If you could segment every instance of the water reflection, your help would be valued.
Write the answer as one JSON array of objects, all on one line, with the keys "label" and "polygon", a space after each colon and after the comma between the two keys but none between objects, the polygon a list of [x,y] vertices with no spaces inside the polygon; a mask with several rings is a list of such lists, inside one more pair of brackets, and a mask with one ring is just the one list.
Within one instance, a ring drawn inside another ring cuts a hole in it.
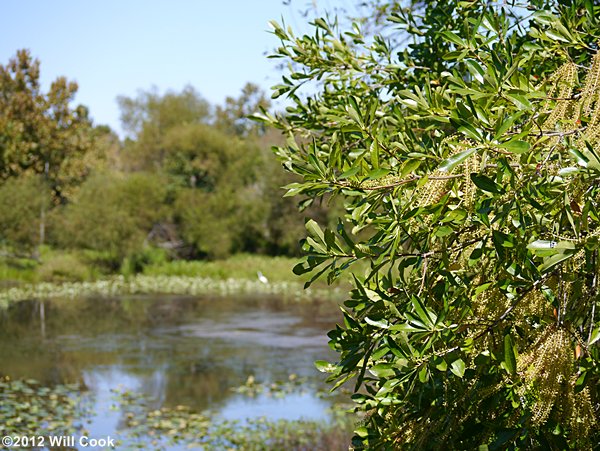
[{"label": "water reflection", "polygon": [[262,415],[275,419],[325,418],[327,403],[309,391],[281,399],[260,395],[252,400],[232,392],[231,387],[242,385],[250,374],[265,382],[285,380],[291,372],[318,383],[322,378],[314,371],[313,360],[333,358],[327,347],[326,333],[336,321],[339,311],[335,304],[314,302],[286,303],[275,298],[200,298],[165,296],[138,296],[115,299],[45,300],[42,317],[39,302],[21,302],[0,313],[0,373],[16,378],[34,378],[46,384],[79,383],[87,387],[94,402],[96,412],[88,429],[96,434],[110,434],[118,428],[122,419],[114,407],[113,390],[117,388],[140,392],[152,399],[153,407],[187,405],[198,411],[209,409],[229,420]]},{"label": "water reflection", "polygon": [[266,395],[261,395],[254,399],[250,399],[240,396],[230,399],[220,411],[220,415],[228,420],[235,420],[244,421],[247,417],[246,412],[252,411],[255,416],[263,416],[275,420],[298,420],[304,418],[310,418],[316,420],[326,420],[328,417],[327,409],[329,405],[326,401],[316,398],[313,393],[288,394],[283,398],[279,398]]}]

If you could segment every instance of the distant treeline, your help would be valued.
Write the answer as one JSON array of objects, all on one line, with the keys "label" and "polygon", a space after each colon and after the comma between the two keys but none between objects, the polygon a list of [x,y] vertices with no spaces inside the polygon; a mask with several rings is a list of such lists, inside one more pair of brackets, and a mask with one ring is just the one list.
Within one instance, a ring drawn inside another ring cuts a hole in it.
[{"label": "distant treeline", "polygon": [[[292,182],[269,148],[283,139],[279,134],[249,120],[247,116],[260,106],[268,108],[269,102],[257,86],[248,83],[238,97],[228,98],[222,106],[210,105],[192,86],[176,92],[141,91],[136,98],[120,97],[118,101],[127,138],[123,141],[107,126],[95,126],[90,119],[87,108],[71,106],[78,85],[63,78],[57,79],[47,92],[42,92],[39,81],[40,62],[23,49],[0,70],[0,241],[5,256],[39,256],[39,248],[63,249],[68,252],[78,252],[109,271],[116,270],[126,263],[133,271],[141,269],[147,260],[155,258],[181,259],[220,258],[239,252],[292,255],[299,253],[298,238],[303,235],[304,221],[294,201],[282,197],[281,186]],[[308,215],[327,221],[327,211],[322,206],[310,206]]]}]

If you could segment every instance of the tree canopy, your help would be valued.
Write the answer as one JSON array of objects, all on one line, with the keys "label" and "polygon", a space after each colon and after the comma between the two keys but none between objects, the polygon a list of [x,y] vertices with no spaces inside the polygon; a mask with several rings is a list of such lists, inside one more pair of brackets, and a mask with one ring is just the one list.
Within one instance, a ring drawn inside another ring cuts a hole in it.
[{"label": "tree canopy", "polygon": [[[351,271],[354,288],[344,306],[344,323],[329,333],[331,347],[341,354],[337,363],[316,362],[335,387],[351,383],[356,409],[364,418],[353,439],[357,449],[597,449],[600,435],[598,288],[600,219],[598,215],[600,188],[600,53],[598,49],[600,7],[590,1],[507,3],[450,0],[446,2],[415,2],[410,9],[397,3],[373,2],[388,17],[364,33],[360,23],[318,18],[312,24],[312,35],[296,36],[286,24],[271,23],[281,43],[273,57],[283,59],[290,69],[274,89],[273,97],[287,96],[291,104],[283,114],[260,113],[256,118],[283,130],[289,140],[275,151],[287,169],[303,179],[288,186],[288,194],[314,199],[329,196],[343,198],[346,212],[333,230],[307,220],[306,258],[294,270],[333,280]],[[353,270],[356,262],[368,262],[367,272]]]},{"label": "tree canopy", "polygon": [[238,251],[255,252],[291,250],[297,247],[296,234],[291,245],[286,229],[298,230],[302,223],[299,217],[278,217],[276,221],[270,221],[273,212],[284,210],[292,212],[296,209],[289,199],[283,200],[274,187],[281,186],[274,181],[280,179],[283,172],[272,158],[260,126],[246,118],[247,113],[256,109],[258,105],[268,106],[263,93],[254,85],[248,84],[237,98],[229,97],[223,106],[213,108],[190,86],[179,92],[170,91],[161,96],[153,91],[140,93],[135,99],[124,97],[119,98],[125,125],[131,134],[122,151],[124,166],[130,171],[145,171],[163,175],[169,188],[167,199],[172,210],[171,219],[176,226],[180,237],[193,248],[195,254],[213,257],[223,257]]},{"label": "tree canopy", "polygon": [[82,181],[89,170],[84,157],[92,145],[91,125],[86,107],[80,106],[72,109],[70,105],[78,88],[76,83],[67,81],[65,77],[59,77],[52,83],[48,92],[44,93],[40,85],[40,62],[32,58],[28,50],[20,50],[5,66],[0,64],[0,156],[0,179],[29,174],[44,174],[56,198],[63,199],[68,195],[71,187]]}]

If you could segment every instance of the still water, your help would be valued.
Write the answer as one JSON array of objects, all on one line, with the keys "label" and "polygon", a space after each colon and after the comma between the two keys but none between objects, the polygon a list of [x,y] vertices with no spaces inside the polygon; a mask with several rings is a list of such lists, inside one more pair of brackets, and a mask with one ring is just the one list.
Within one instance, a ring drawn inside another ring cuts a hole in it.
[{"label": "still water", "polygon": [[[339,309],[334,302],[285,301],[272,297],[241,297],[237,298],[162,296],[131,296],[112,299],[100,298],[20,302],[0,314],[0,373],[15,378],[33,378],[46,385],[76,383],[84,387],[92,409],[86,429],[94,436],[114,435],[122,423],[122,413],[114,407],[114,389],[141,393],[151,401],[151,408],[188,406],[197,411],[209,411],[223,419],[242,420],[263,416],[269,419],[307,419],[327,421],[329,401],[318,396],[315,388],[323,383],[323,376],[314,369],[313,362],[318,359],[334,359],[336,355],[328,348],[326,334],[339,318]],[[291,373],[308,380],[307,389],[280,397],[263,394],[250,398],[231,390],[246,383],[249,376],[266,383],[287,380]]]}]

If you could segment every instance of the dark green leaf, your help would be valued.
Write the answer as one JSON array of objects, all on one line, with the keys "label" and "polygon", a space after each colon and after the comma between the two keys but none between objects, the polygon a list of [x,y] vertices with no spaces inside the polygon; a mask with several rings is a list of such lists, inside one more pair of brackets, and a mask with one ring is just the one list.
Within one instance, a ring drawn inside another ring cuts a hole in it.
[{"label": "dark green leaf", "polygon": [[510,334],[506,334],[504,338],[504,361],[503,361],[505,369],[507,370],[509,374],[514,375],[516,374],[516,370],[517,366],[516,362],[516,358],[514,350],[514,346]]},{"label": "dark green leaf", "polygon": [[472,173],[470,176],[471,179],[476,186],[484,191],[490,192],[496,194],[501,194],[505,191],[501,187],[492,180],[484,175]]}]

